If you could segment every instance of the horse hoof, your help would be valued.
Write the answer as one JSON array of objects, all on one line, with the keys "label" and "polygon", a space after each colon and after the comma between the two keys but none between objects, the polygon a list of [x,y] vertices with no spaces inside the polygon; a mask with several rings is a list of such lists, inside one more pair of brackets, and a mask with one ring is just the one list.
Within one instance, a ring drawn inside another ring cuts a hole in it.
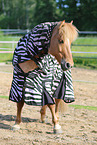
[{"label": "horse hoof", "polygon": [[56,134],[61,134],[62,132],[61,126],[58,124],[54,126],[53,133]]},{"label": "horse hoof", "polygon": [[12,130],[15,131],[16,130],[20,130],[20,125],[16,124],[12,126]]},{"label": "horse hoof", "polygon": [[63,129],[56,129],[58,130],[54,129],[53,132],[55,134],[59,134],[63,133],[62,130]]},{"label": "horse hoof", "polygon": [[47,117],[43,118],[41,118],[41,123],[47,123],[48,121]]},{"label": "horse hoof", "polygon": [[45,120],[42,120],[41,123],[45,123]]},{"label": "horse hoof", "polygon": [[44,119],[46,119],[44,114],[41,114],[41,122],[44,123],[47,121]]}]

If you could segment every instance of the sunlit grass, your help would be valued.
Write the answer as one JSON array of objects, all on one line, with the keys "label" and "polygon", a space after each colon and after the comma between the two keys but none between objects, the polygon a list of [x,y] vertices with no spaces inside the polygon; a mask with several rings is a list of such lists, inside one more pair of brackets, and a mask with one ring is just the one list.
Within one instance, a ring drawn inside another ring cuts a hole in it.
[{"label": "sunlit grass", "polygon": [[0,96],[0,98],[8,99],[8,96]]},{"label": "sunlit grass", "polygon": [[85,44],[90,45],[88,44],[93,45],[97,45],[97,37],[78,37],[78,39],[75,39],[77,40],[72,43],[75,44],[82,44],[87,45]]},{"label": "sunlit grass", "polygon": [[[86,37],[82,38],[84,37],[79,37],[74,43],[73,41],[73,46],[71,47],[72,51],[88,52],[96,52],[97,52],[97,45],[96,47],[97,43],[97,37]],[[97,57],[97,54],[95,53],[96,54],[92,53],[94,54],[88,53],[89,54],[85,53],[76,53],[78,54],[74,53],[73,52],[73,56],[75,56],[79,57],[77,56],[82,57]],[[78,45],[89,45],[87,46],[77,46]],[[95,45],[93,46],[88,46],[90,45]],[[75,44],[76,46],[74,46]]]},{"label": "sunlit grass", "polygon": [[11,62],[13,57],[13,54],[11,53],[7,53],[3,54],[5,53],[0,53],[0,62],[7,62],[5,63],[10,62]]},{"label": "sunlit grass", "polygon": [[92,106],[88,106],[78,105],[69,105],[69,106],[74,108],[77,109],[84,109],[97,111],[97,107]]},{"label": "sunlit grass", "polygon": [[[85,53],[73,53],[74,64],[76,64],[73,66],[78,67],[84,67],[88,68],[97,69],[97,53],[92,53],[94,54],[88,53],[89,54]],[[91,52],[97,52],[97,46],[74,46],[75,45],[97,45],[97,37],[78,37],[78,38],[74,43],[73,41],[73,47],[72,45],[71,47],[72,51],[76,51]],[[5,35],[5,36],[0,34],[0,41],[17,41],[23,36],[11,36]],[[4,54],[0,54],[0,62],[4,62],[7,63],[8,61],[12,61],[13,54],[8,53],[8,54],[6,53]],[[2,44],[4,43],[0,44],[0,48],[10,48],[8,49],[0,49],[0,51],[9,51],[14,50],[17,44]],[[87,58],[84,58],[85,57]],[[92,58],[94,59],[91,59]]]}]

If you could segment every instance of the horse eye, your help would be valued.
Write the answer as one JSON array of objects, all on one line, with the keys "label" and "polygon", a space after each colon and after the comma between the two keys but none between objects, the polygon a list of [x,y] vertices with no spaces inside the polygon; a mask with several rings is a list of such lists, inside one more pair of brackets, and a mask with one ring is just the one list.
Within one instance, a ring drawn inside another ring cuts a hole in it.
[{"label": "horse eye", "polygon": [[59,40],[60,45],[61,43],[65,43],[64,42],[63,40]]}]

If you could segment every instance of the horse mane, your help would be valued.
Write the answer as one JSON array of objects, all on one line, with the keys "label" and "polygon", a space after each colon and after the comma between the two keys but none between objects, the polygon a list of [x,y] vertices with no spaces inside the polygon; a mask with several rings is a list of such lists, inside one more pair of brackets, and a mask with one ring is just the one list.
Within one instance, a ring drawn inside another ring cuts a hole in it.
[{"label": "horse mane", "polygon": [[76,39],[78,36],[78,29],[71,23],[73,22],[69,23],[65,23],[65,21],[62,21],[60,25],[59,26],[59,32],[60,38],[62,36],[64,40],[69,39],[70,43],[72,43],[75,39],[76,41]]}]

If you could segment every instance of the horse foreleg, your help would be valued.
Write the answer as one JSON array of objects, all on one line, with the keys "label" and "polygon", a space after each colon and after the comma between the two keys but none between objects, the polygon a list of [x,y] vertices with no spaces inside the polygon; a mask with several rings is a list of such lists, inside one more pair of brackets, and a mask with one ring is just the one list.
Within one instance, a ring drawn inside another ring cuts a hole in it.
[{"label": "horse foreleg", "polygon": [[18,124],[22,123],[21,122],[21,115],[22,109],[24,105],[24,100],[22,98],[21,102],[17,103],[17,115],[15,123]]},{"label": "horse foreleg", "polygon": [[22,109],[24,105],[24,100],[22,98],[21,102],[17,103],[17,114],[15,122],[15,125],[11,128],[14,130],[19,130],[20,128],[21,119],[21,115]]},{"label": "horse foreleg", "polygon": [[40,111],[41,117],[42,124],[43,123],[45,122],[45,118],[47,105],[45,105],[43,106],[42,107]]},{"label": "horse foreleg", "polygon": [[57,118],[55,112],[55,104],[52,105],[48,104],[48,106],[51,112],[52,116],[52,121],[54,124],[54,126],[57,122]]},{"label": "horse foreleg", "polygon": [[48,106],[51,112],[52,116],[52,121],[54,125],[53,131],[55,132],[53,133],[62,133],[61,127],[58,122],[58,120],[56,116],[55,109],[55,104],[52,105],[48,104]]}]

